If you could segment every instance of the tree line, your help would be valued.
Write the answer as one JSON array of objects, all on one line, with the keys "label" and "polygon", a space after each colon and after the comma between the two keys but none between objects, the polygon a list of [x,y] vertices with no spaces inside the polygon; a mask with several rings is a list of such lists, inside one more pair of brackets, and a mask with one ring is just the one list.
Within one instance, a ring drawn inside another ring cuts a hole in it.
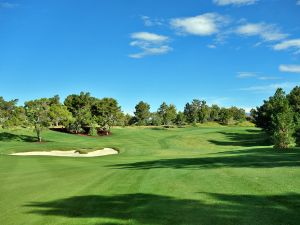
[{"label": "tree line", "polygon": [[263,105],[255,109],[251,110],[251,114],[253,121],[256,125],[264,130],[269,135],[270,139],[274,145],[274,148],[282,149],[286,149],[292,147],[296,145],[300,145],[300,87],[296,86],[288,95],[280,87],[269,99],[264,101]]},{"label": "tree line", "polygon": [[63,103],[60,101],[60,97],[57,95],[51,98],[43,98],[32,100],[25,102],[23,106],[17,106],[18,100],[13,100],[7,101],[0,97],[0,127],[7,128],[19,126],[28,127],[34,127],[39,142],[42,141],[42,134],[43,129],[51,127],[61,127],[64,131],[77,134],[87,134],[92,136],[101,135],[108,135],[111,131],[111,127],[116,126],[129,126],[133,125],[140,126],[183,126],[189,124],[203,123],[207,121],[215,121],[225,125],[243,122],[246,118],[245,110],[237,107],[224,108],[217,105],[210,106],[204,101],[195,99],[191,102],[186,104],[183,112],[177,110],[175,105],[163,102],[155,112],[150,111],[150,106],[147,102],[140,101],[135,107],[134,115],[124,114],[116,99],[110,98],[96,98],[85,92],[79,94],[72,94],[67,96]]}]

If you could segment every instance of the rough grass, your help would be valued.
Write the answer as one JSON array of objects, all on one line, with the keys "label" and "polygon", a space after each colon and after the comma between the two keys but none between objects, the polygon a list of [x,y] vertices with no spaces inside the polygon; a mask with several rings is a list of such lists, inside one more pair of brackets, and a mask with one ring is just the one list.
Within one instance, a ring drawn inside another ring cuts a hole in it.
[{"label": "rough grass", "polygon": [[[112,136],[95,138],[79,136],[48,131],[44,133],[45,143],[39,144],[35,142],[34,134],[30,130],[0,131],[0,224],[10,225],[27,224],[98,224],[111,225],[115,224],[188,225],[256,225],[297,225],[300,220],[300,153],[298,149],[280,152],[273,150],[265,140],[265,135],[255,128],[247,127],[226,127],[219,126],[213,127],[159,129],[161,128],[115,128]],[[104,147],[117,148],[122,154],[96,158],[63,158],[34,156],[29,157],[7,156],[8,153],[25,151],[93,149],[100,149]]]}]

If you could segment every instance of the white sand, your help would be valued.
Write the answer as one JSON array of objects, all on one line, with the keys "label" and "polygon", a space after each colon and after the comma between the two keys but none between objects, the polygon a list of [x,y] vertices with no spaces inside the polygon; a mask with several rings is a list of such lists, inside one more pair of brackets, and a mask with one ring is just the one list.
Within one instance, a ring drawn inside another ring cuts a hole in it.
[{"label": "white sand", "polygon": [[84,154],[76,153],[76,150],[68,151],[41,151],[29,152],[15,153],[9,155],[20,156],[49,156],[68,157],[97,157],[101,156],[118,154],[119,152],[113,149],[109,148],[103,148],[105,149],[93,151],[86,154]]}]

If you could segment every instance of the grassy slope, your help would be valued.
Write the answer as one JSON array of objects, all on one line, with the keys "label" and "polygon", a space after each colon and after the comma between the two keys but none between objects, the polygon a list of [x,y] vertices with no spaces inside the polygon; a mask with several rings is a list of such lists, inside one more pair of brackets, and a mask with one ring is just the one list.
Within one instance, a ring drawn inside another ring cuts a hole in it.
[{"label": "grassy slope", "polygon": [[[254,128],[230,127],[232,128],[220,127],[204,128],[187,128],[165,130],[154,128],[117,128],[112,137],[93,138],[50,132],[45,133],[47,143],[39,144],[31,142],[33,133],[26,131],[4,132],[0,133],[0,224],[10,225],[27,224],[152,224],[195,224],[200,225],[217,224],[248,224],[277,225],[300,224],[300,154],[298,150],[283,152],[276,152],[265,143],[263,134]],[[17,157],[5,155],[12,152],[59,149],[64,150],[86,148],[98,149],[102,147],[118,147],[121,151],[120,155],[86,159],[82,158],[32,157]]]}]

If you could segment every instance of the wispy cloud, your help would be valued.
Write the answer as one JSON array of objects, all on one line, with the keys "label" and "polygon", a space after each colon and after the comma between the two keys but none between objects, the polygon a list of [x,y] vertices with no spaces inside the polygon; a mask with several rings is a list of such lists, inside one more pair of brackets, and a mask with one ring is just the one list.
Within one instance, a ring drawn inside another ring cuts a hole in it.
[{"label": "wispy cloud", "polygon": [[210,44],[206,46],[209,47],[207,48],[213,49],[217,48],[217,46],[213,44]]},{"label": "wispy cloud", "polygon": [[20,5],[18,4],[6,2],[0,2],[0,8],[5,8],[9,9],[18,7]]},{"label": "wispy cloud", "polygon": [[237,77],[238,78],[242,79],[245,78],[256,77],[257,75],[257,73],[255,72],[238,72]]},{"label": "wispy cloud", "polygon": [[129,57],[134,58],[142,58],[146,56],[155,55],[160,55],[165,54],[173,50],[172,49],[168,44],[169,40],[169,37],[163,35],[159,35],[154,33],[144,32],[138,32],[136,33],[131,34],[131,38],[134,40],[130,42],[131,46],[139,48],[141,52],[130,54]]},{"label": "wispy cloud", "polygon": [[281,40],[287,37],[289,35],[284,33],[283,33],[278,26],[274,24],[258,23],[248,23],[243,25],[242,25],[237,28],[236,31],[237,34],[245,36],[258,36],[264,41],[276,41]]},{"label": "wispy cloud", "polygon": [[296,5],[300,5],[300,0],[298,0],[296,3]]},{"label": "wispy cloud", "polygon": [[259,1],[257,0],[213,0],[214,3],[220,6],[232,5],[239,6],[246,5],[250,5],[254,4]]},{"label": "wispy cloud", "polygon": [[238,90],[244,91],[248,91],[256,93],[264,93],[269,94],[275,92],[277,88],[282,88],[287,91],[289,91],[296,86],[300,84],[300,82],[285,82],[281,83],[276,83],[267,85],[257,86],[253,86],[245,88],[242,88]]},{"label": "wispy cloud", "polygon": [[242,79],[250,78],[254,78],[260,80],[276,80],[281,79],[280,77],[272,76],[264,76],[260,74],[262,73],[254,72],[238,72],[237,74],[237,78]]},{"label": "wispy cloud", "polygon": [[280,71],[283,72],[296,73],[300,73],[300,65],[280,65],[279,68]]},{"label": "wispy cloud", "polygon": [[275,45],[274,45],[273,49],[276,50],[289,50],[289,49],[297,51],[294,53],[300,53],[300,39],[290,39],[292,40],[288,40],[282,41],[282,42]]},{"label": "wispy cloud", "polygon": [[188,34],[192,35],[205,36],[209,36],[218,33],[220,28],[229,22],[229,19],[216,13],[208,13],[200,15],[193,17],[177,18],[170,20],[171,27],[175,29],[180,34],[186,35]]},{"label": "wispy cloud", "polygon": [[278,80],[283,79],[281,77],[271,76],[261,76],[257,78],[260,80]]},{"label": "wispy cloud", "polygon": [[162,19],[153,19],[148,16],[141,16],[141,18],[143,21],[145,26],[149,27],[154,26],[162,26],[164,24],[164,20]]}]

